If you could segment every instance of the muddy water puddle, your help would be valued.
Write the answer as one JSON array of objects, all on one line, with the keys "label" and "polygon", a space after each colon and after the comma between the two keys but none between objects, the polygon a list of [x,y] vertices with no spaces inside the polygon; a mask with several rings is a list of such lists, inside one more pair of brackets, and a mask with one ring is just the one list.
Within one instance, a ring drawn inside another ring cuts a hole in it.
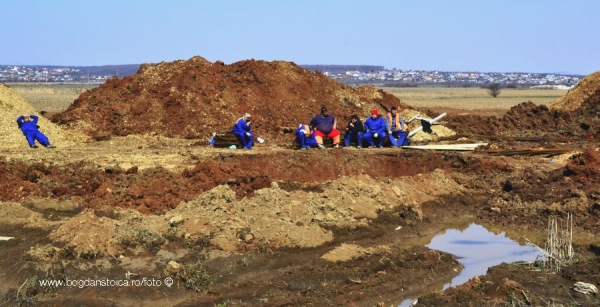
[{"label": "muddy water puddle", "polygon": [[[465,230],[450,229],[446,230],[443,234],[435,236],[427,246],[428,248],[441,251],[455,255],[459,263],[463,265],[462,271],[448,283],[444,285],[442,290],[452,287],[461,285],[476,276],[485,275],[489,268],[502,263],[512,263],[522,261],[528,262],[533,261],[541,257],[540,251],[533,247],[520,245],[519,243],[507,237],[504,232],[499,234],[495,234],[489,231],[483,226],[472,223]],[[398,306],[403,307],[407,307],[414,303],[418,306],[414,299],[407,299]]]}]

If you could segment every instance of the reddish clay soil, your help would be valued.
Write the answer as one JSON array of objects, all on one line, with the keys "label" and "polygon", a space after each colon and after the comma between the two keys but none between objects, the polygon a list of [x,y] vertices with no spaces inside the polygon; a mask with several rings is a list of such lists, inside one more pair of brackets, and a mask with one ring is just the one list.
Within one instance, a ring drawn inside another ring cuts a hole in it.
[{"label": "reddish clay soil", "polygon": [[199,56],[186,61],[142,65],[135,75],[122,79],[112,78],[98,88],[82,94],[67,110],[54,116],[54,122],[71,126],[84,121],[84,131],[98,139],[135,134],[151,134],[192,139],[207,138],[214,131],[221,132],[228,131],[236,119],[249,112],[253,117],[254,129],[257,134],[270,139],[277,138],[281,133],[283,127],[294,127],[301,123],[307,123],[324,106],[343,123],[353,114],[368,114],[373,107],[378,109],[395,107],[408,108],[397,97],[371,87],[352,88],[336,82],[320,73],[313,73],[289,62],[272,62],[248,60],[226,65],[221,62],[211,63]]},{"label": "reddish clay soil", "polygon": [[[396,177],[430,172],[438,168],[444,169],[449,167],[442,156],[410,156],[410,161],[401,153],[395,153],[388,156],[372,155],[365,155],[358,161],[347,161],[357,158],[356,155],[345,155],[338,153],[333,156],[321,157],[318,152],[312,152],[306,155],[297,155],[291,156],[287,153],[278,153],[265,155],[235,156],[224,155],[220,161],[205,160],[177,174],[159,167],[142,170],[132,167],[126,170],[116,167],[108,167],[102,170],[83,163],[67,164],[58,166],[39,163],[30,164],[15,162],[0,161],[0,171],[5,174],[4,179],[0,184],[0,201],[18,201],[24,198],[36,198],[47,197],[60,199],[66,196],[79,198],[86,208],[103,209],[111,209],[115,207],[132,208],[144,213],[163,213],[167,210],[175,208],[181,201],[188,201],[218,185],[228,185],[236,194],[237,198],[252,196],[255,190],[269,187],[274,180],[292,186],[335,179],[342,175],[347,176],[355,176],[365,174],[375,177]],[[313,164],[317,161],[322,164],[319,172],[312,172]],[[387,165],[397,165],[393,169]],[[351,168],[345,165],[351,162]]]},{"label": "reddish clay soil", "polygon": [[534,104],[530,102],[524,102],[512,108],[504,115],[499,117],[491,116],[455,116],[448,119],[446,125],[462,134],[521,136],[543,136],[553,138],[567,137],[575,140],[580,139],[593,140],[597,142],[600,137],[600,71],[585,78],[565,96],[551,103],[547,106]]},{"label": "reddish clay soil", "polygon": [[509,136],[521,136],[526,137],[530,136],[563,137],[590,139],[600,139],[599,120],[600,110],[597,103],[593,106],[584,105],[582,108],[572,112],[558,109],[552,109],[547,106],[541,105],[536,105],[530,102],[525,102],[511,108],[505,115],[498,117],[492,117],[472,115],[456,116],[448,119],[446,125],[450,128],[465,134],[476,134],[490,136],[496,135]]},{"label": "reddish clay soil", "polygon": [[[88,143],[60,146],[55,150],[24,150],[4,145],[0,159],[0,237],[15,237],[0,242],[0,306],[306,306],[398,306],[403,300],[418,298],[418,306],[599,306],[598,296],[573,291],[574,282],[600,284],[600,221],[600,155],[598,151],[598,90],[580,88],[572,93],[592,93],[573,109],[522,103],[498,118],[476,115],[450,116],[442,123],[456,131],[460,142],[486,141],[490,144],[482,150],[464,152],[398,149],[362,149],[292,150],[285,147],[292,137],[281,129],[309,119],[324,104],[342,118],[354,113],[367,114],[372,107],[405,106],[395,97],[370,87],[352,88],[333,82],[321,74],[304,71],[293,63],[248,61],[225,65],[196,57],[186,61],[143,66],[135,76],[113,80],[81,95],[70,108],[52,118],[63,127],[86,133],[93,138]],[[570,213],[573,217],[573,246],[577,260],[556,273],[540,270],[538,266],[498,265],[464,284],[442,291],[442,287],[461,271],[461,265],[452,255],[424,247],[435,236],[450,228],[463,229],[475,222],[524,244],[525,238],[544,247],[549,219],[564,221]],[[249,110],[256,120],[256,130],[271,140],[252,151],[213,148],[201,144],[210,132],[228,130],[233,120]],[[48,279],[60,281],[119,280],[131,283],[160,279],[160,286],[43,286],[39,281]],[[543,147],[567,148],[571,151],[558,155],[490,155],[486,148],[528,149]],[[169,287],[164,284],[168,277],[175,282]]]}]

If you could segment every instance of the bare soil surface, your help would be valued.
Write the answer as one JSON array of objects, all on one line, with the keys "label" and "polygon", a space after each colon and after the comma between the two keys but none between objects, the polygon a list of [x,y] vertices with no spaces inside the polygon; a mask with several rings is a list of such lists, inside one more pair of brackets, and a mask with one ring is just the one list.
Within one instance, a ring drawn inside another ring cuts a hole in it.
[{"label": "bare soil surface", "polygon": [[[14,237],[0,242],[0,306],[396,306],[406,299],[419,298],[417,306],[599,306],[599,298],[573,291],[574,282],[600,283],[599,215],[600,210],[599,97],[591,95],[573,110],[522,103],[500,116],[485,117],[482,113],[447,116],[431,134],[416,134],[414,143],[460,143],[485,142],[489,145],[473,152],[427,151],[388,148],[366,149],[290,150],[292,136],[280,130],[309,120],[327,96],[328,108],[343,117],[383,106],[401,105],[405,119],[417,113],[435,117],[440,110],[421,110],[404,105],[395,97],[373,88],[347,88],[289,63],[249,61],[225,65],[194,58],[188,61],[144,66],[136,76],[113,80],[80,96],[71,107],[40,127],[56,137],[57,149],[32,149],[4,140],[0,145],[0,237]],[[474,222],[524,243],[526,238],[544,247],[550,217],[563,221],[569,213],[573,215],[573,245],[577,261],[555,274],[532,266],[502,264],[460,286],[441,290],[462,268],[452,255],[424,247],[431,238],[449,228],[463,229]],[[210,148],[205,143],[207,133],[229,129],[234,120],[249,109],[258,120],[255,129],[268,140],[251,151]],[[560,155],[490,155],[489,149],[533,149],[562,147],[570,151]],[[8,87],[0,87],[0,107],[18,115],[27,107]],[[16,122],[0,122],[5,132],[16,130]],[[62,286],[41,285],[48,280],[71,282]],[[15,139],[24,143],[24,136],[16,134]]]}]

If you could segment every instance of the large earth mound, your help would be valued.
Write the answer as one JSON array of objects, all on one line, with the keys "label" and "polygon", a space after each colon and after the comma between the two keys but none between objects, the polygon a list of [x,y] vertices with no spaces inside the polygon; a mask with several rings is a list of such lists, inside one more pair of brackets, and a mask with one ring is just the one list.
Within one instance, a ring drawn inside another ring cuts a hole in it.
[{"label": "large earth mound", "polygon": [[[29,150],[27,142],[23,134],[16,123],[17,118],[21,115],[26,114],[36,114],[36,109],[18,93],[5,84],[0,83],[0,114],[3,114],[0,117],[0,143],[14,147],[22,147]],[[40,131],[46,135],[54,145],[61,146],[78,142],[83,142],[87,137],[74,131],[65,131],[60,127],[38,114],[39,118],[38,124],[40,127]]]},{"label": "large earth mound", "polygon": [[585,109],[586,105],[594,104],[598,105],[600,101],[600,71],[593,73],[579,81],[577,85],[564,96],[548,104],[549,108],[572,111],[582,107]]},{"label": "large earth mound", "polygon": [[403,109],[409,108],[396,97],[370,86],[353,88],[336,82],[319,72],[308,71],[291,62],[246,60],[227,65],[219,61],[213,63],[197,56],[185,61],[142,65],[136,74],[123,79],[113,78],[96,89],[84,93],[65,111],[53,117],[53,121],[59,124],[78,127],[98,140],[113,136],[123,136],[131,134],[148,134],[191,139],[206,138],[213,132],[225,132],[246,112],[253,116],[253,128],[259,137],[275,138],[281,134],[282,127],[294,127],[301,123],[306,123],[325,105],[342,125],[352,114],[367,116],[372,108],[398,106]]}]

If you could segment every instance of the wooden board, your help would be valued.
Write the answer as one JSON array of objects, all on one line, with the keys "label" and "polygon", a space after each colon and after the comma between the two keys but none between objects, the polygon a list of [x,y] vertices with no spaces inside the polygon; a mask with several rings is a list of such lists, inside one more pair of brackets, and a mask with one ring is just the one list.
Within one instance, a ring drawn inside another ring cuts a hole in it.
[{"label": "wooden board", "polygon": [[488,150],[483,152],[492,155],[498,155],[509,156],[520,155],[531,156],[540,155],[551,156],[563,154],[574,151],[576,150],[569,148],[561,148],[543,149],[536,148],[538,149],[529,149],[507,150]]},{"label": "wooden board", "polygon": [[400,147],[402,148],[410,149],[433,150],[438,150],[461,151],[471,151],[475,150],[478,146],[486,146],[488,143],[474,143],[472,144],[451,144],[427,145],[405,146]]},{"label": "wooden board", "polygon": [[242,148],[241,144],[235,135],[231,132],[227,132],[225,133],[219,133],[214,137],[215,141],[214,147],[219,148],[227,148],[231,146],[232,145],[236,145],[237,148]]}]

